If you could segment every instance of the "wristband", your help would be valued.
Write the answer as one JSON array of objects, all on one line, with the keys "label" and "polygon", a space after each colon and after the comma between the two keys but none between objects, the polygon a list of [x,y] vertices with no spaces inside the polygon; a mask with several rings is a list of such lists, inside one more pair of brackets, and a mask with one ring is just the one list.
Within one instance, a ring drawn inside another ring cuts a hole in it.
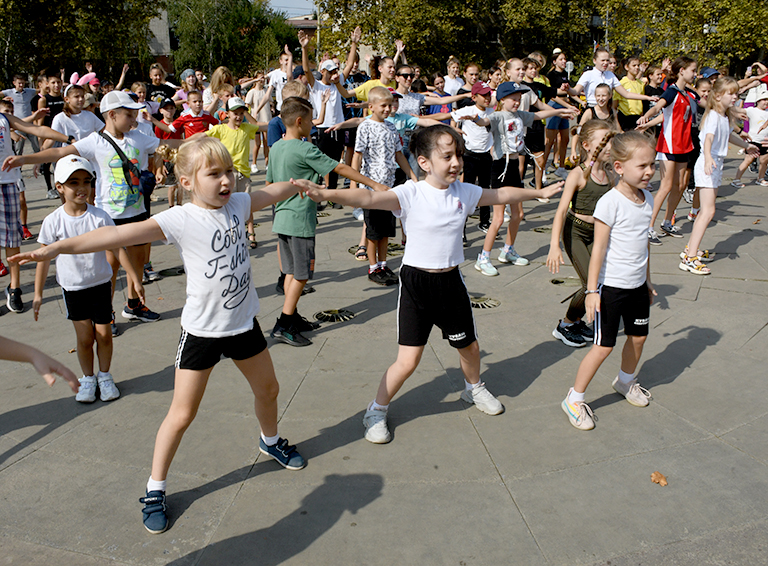
[{"label": "wristband", "polygon": [[598,294],[599,292],[599,290],[585,290],[585,295],[588,294]]}]

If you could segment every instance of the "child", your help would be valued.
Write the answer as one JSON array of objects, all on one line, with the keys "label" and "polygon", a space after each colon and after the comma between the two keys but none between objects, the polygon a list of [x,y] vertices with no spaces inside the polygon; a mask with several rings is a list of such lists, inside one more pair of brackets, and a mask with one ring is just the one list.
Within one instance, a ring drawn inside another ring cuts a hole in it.
[{"label": "child", "polygon": [[[104,252],[86,254],[61,256],[56,261],[56,279],[62,288],[67,317],[73,322],[77,338],[77,355],[83,374],[76,400],[83,403],[95,402],[97,385],[103,402],[119,398],[120,394],[109,371],[113,351],[111,328],[111,287],[112,269]],[[114,226],[113,220],[103,211],[89,204],[95,182],[95,174],[89,161],[79,156],[67,156],[57,161],[54,178],[57,188],[65,203],[44,219],[37,241],[44,247],[66,238],[89,233],[102,226]],[[37,264],[33,307],[34,317],[37,322],[43,299],[43,292],[51,261],[42,261]],[[111,251],[118,255],[129,272],[133,270],[123,247]],[[94,373],[94,341],[98,358],[99,374]],[[134,270],[130,276],[139,281],[138,276]],[[143,299],[143,287],[136,290]]]},{"label": "child", "polygon": [[[768,182],[764,178],[765,172],[768,165],[768,147],[762,144],[768,143],[768,91],[764,91],[756,96],[756,106],[745,108],[748,117],[751,130],[751,138],[758,147],[760,152],[759,159],[759,164],[756,183],[761,186],[768,186]],[[744,173],[754,160],[754,156],[748,154],[739,166],[734,181],[730,184],[737,188],[744,188],[744,183],[740,180]]]},{"label": "child", "polygon": [[611,123],[616,130],[621,130],[612,103],[612,92],[610,87],[606,84],[601,84],[596,87],[595,92],[596,105],[590,107],[586,109],[573,133],[570,159],[572,163],[579,163],[580,134],[583,124],[590,120],[596,119],[605,120]]},{"label": "child", "polygon": [[460,68],[460,62],[455,56],[450,56],[447,61],[446,65],[447,73],[443,78],[444,82],[444,91],[450,95],[456,95],[459,90],[464,86],[464,80],[458,75]]},{"label": "child", "polygon": [[707,259],[713,254],[700,250],[699,246],[709,223],[714,217],[717,192],[722,180],[724,158],[727,154],[729,142],[746,149],[747,153],[757,158],[759,150],[754,144],[748,143],[734,133],[732,124],[736,120],[734,105],[738,98],[739,86],[735,79],[726,76],[717,79],[707,99],[706,108],[700,129],[701,154],[697,160],[694,169],[695,182],[699,195],[701,207],[695,219],[689,241],[682,254],[679,269],[699,275],[707,275],[712,271],[702,263],[701,259]]},{"label": "child", "polygon": [[[260,104],[266,95],[266,90],[264,87],[265,81],[263,72],[258,72],[253,87],[248,91],[245,101],[249,111],[258,121],[269,123],[272,118],[271,108],[269,104],[262,105]],[[267,130],[263,129],[254,139],[254,146],[252,158],[251,174],[255,174],[259,172],[257,164],[257,159],[260,147],[263,147],[265,167],[268,167],[269,149],[267,142]],[[255,108],[260,108],[258,113],[254,114]]]},{"label": "child", "polygon": [[[352,168],[386,187],[395,186],[395,175],[398,165],[408,177],[417,180],[407,160],[403,154],[401,139],[395,124],[388,120],[397,94],[384,87],[375,87],[368,92],[368,103],[372,116],[361,123],[357,130],[355,148],[352,164]],[[386,264],[388,239],[396,235],[395,217],[387,210],[365,210],[364,214],[368,262],[369,260],[368,279],[377,284],[385,286],[395,285],[399,279]]]},{"label": "child", "polygon": [[[490,177],[490,188],[495,189],[505,186],[521,187],[522,183],[519,174],[518,159],[525,147],[525,128],[535,121],[551,116],[569,117],[573,114],[565,108],[557,109],[546,106],[547,110],[533,113],[518,111],[522,94],[528,90],[528,86],[520,86],[513,82],[504,82],[498,87],[496,95],[500,102],[500,109],[483,119],[475,120],[479,126],[490,125],[493,140],[492,161]],[[493,210],[493,216],[484,241],[483,248],[475,264],[475,269],[488,276],[498,275],[498,271],[491,263],[490,254],[504,219],[504,205],[496,205]],[[529,264],[528,260],[520,256],[514,249],[514,243],[522,216],[522,204],[516,203],[509,206],[511,211],[505,244],[498,256],[499,262],[522,266]]]},{"label": "child", "polygon": [[133,226],[104,227],[84,235],[56,242],[49,246],[17,256],[22,261],[49,261],[59,254],[80,254],[159,240],[170,241],[179,248],[187,275],[187,300],[181,315],[182,330],[177,356],[174,394],[170,409],[158,432],[146,497],[142,498],[144,527],[152,534],[163,533],[169,525],[165,501],[167,472],[184,433],[194,419],[213,368],[223,355],[230,357],[249,383],[255,398],[255,412],[261,428],[259,450],[292,471],[305,467],[305,461],[295,448],[277,434],[277,399],[279,388],[265,340],[256,319],[260,303],[253,287],[243,220],[251,213],[296,193],[297,185],[303,189],[314,186],[307,181],[274,184],[250,194],[234,193],[233,163],[225,147],[218,140],[200,137],[183,146],[179,151],[176,167],[180,185],[191,193],[192,203],[169,209]]},{"label": "child", "polygon": [[[312,201],[295,195],[276,203],[272,231],[278,235],[281,267],[285,275],[284,286],[285,298],[282,311],[271,333],[272,338],[294,346],[306,346],[313,343],[301,333],[317,329],[319,325],[301,317],[297,310],[297,305],[305,285],[312,276],[314,269],[314,251],[316,224],[316,204]],[[388,190],[386,186],[373,182],[350,167],[329,158],[314,145],[302,139],[309,137],[312,126],[312,106],[308,100],[297,97],[284,98],[281,116],[286,132],[285,137],[273,144],[266,182],[273,183],[295,179],[307,179],[317,182],[331,171],[379,190]]]},{"label": "child", "polygon": [[158,183],[158,187],[163,186],[167,187],[169,207],[183,204],[183,192],[179,186],[176,177],[174,167],[176,156],[176,150],[166,145],[160,145],[155,152],[158,158],[162,159],[162,167],[158,169],[156,176]]},{"label": "child", "polygon": [[585,305],[587,321],[595,323],[594,344],[580,364],[574,384],[561,404],[571,424],[582,431],[594,429],[594,414],[584,400],[586,388],[615,345],[621,320],[627,337],[622,353],[621,369],[613,382],[613,388],[633,405],[643,407],[648,405],[651,394],[639,385],[635,373],[648,334],[650,306],[656,293],[650,281],[649,246],[646,234],[653,207],[653,198],[646,188],[655,171],[655,154],[651,139],[642,133],[633,131],[617,135],[612,139],[611,156],[614,171],[621,177],[619,183],[599,200],[594,211],[594,242],[589,266]]},{"label": "child", "polygon": [[605,84],[625,98],[632,100],[640,100],[657,101],[656,97],[643,94],[639,94],[628,91],[620,82],[613,72],[609,69],[611,62],[611,54],[604,47],[600,47],[595,50],[593,57],[594,67],[581,75],[575,87],[569,90],[569,94],[579,97],[583,91],[586,98],[587,105],[591,107],[596,105],[595,90],[600,84]]},{"label": "child", "polygon": [[[165,98],[159,105],[159,113],[161,116],[161,121],[167,126],[172,126],[176,112],[176,103],[171,98]],[[154,133],[155,136],[162,140],[169,139],[181,139],[183,132],[177,131],[166,131],[159,126],[155,126]]]},{"label": "child", "polygon": [[[24,75],[18,74],[13,76],[13,82],[14,88],[0,91],[4,97],[10,98],[13,104],[14,114],[16,118],[23,119],[31,116],[34,110],[31,106],[32,100],[38,96],[37,90],[33,88],[27,88],[27,79]],[[22,155],[26,138],[22,137],[16,148],[16,154]],[[39,151],[38,143],[36,138],[33,135],[29,140],[35,152]]]},{"label": "child", "polygon": [[[85,93],[83,87],[76,85],[69,85],[64,92],[64,109],[54,118],[51,128],[72,137],[77,141],[88,137],[91,133],[101,131],[106,125],[90,111],[84,111]],[[43,149],[47,149],[54,144],[50,141],[46,141],[43,145]]]},{"label": "child", "polygon": [[[622,131],[630,131],[635,129],[637,125],[637,121],[643,113],[643,102],[638,100],[630,100],[621,95],[619,92],[613,92],[613,106],[617,113],[618,122]],[[623,64],[626,74],[619,82],[627,91],[638,94],[645,94],[645,85],[641,79],[640,62],[639,57],[631,56],[625,60]]]},{"label": "child", "polygon": [[[462,232],[466,217],[479,205],[497,205],[535,198],[541,192],[509,187],[492,190],[457,181],[462,167],[463,139],[454,129],[442,124],[417,130],[411,140],[411,149],[427,178],[420,182],[409,181],[388,191],[374,192],[355,190],[339,191],[338,199],[345,205],[392,211],[402,219],[408,238],[401,271],[398,307],[398,358],[382,377],[376,397],[368,407],[363,420],[366,430],[365,439],[373,443],[386,443],[392,439],[387,424],[387,413],[390,401],[417,367],[433,326],[437,324],[452,347],[458,350],[465,379],[465,389],[461,395],[462,400],[491,415],[501,414],[505,408],[486,388],[480,379],[480,350],[475,333],[475,325],[468,294],[458,267],[463,261]],[[315,201],[329,198],[327,190],[309,189],[308,195]],[[543,194],[554,195],[559,191],[559,185],[545,188]]]},{"label": "child", "polygon": [[[244,101],[237,97],[227,99],[227,122],[213,127],[207,131],[206,135],[220,139],[232,156],[235,167],[235,192],[250,192],[251,185],[248,158],[250,143],[258,134],[260,127],[267,127],[268,123],[252,124],[243,122],[246,112],[246,105]],[[247,234],[251,249],[257,248],[257,244],[254,233],[252,215],[247,222]]]},{"label": "child", "polygon": [[[65,135],[45,126],[40,126],[18,118],[11,113],[0,112],[0,161],[2,165],[0,172],[0,246],[5,248],[7,258],[19,252],[23,234],[21,226],[19,192],[18,183],[21,179],[21,170],[13,170],[13,162],[40,156],[40,152],[22,157],[14,155],[11,140],[11,129],[34,136],[52,139],[63,143],[70,141]],[[18,264],[9,264],[11,282],[6,289],[6,304],[9,310],[18,313],[23,311],[20,283],[20,270]],[[35,115],[31,114],[25,119],[32,120]]]},{"label": "child", "polygon": [[594,338],[593,329],[581,320],[585,313],[584,303],[588,281],[588,269],[594,241],[594,213],[597,202],[611,187],[607,169],[610,147],[610,139],[616,134],[613,123],[602,120],[591,120],[582,127],[580,167],[573,169],[567,179],[553,223],[550,248],[546,263],[551,273],[559,273],[560,265],[564,264],[560,244],[561,234],[566,252],[583,285],[572,298],[566,314],[553,331],[552,335],[570,347],[582,347]]},{"label": "child", "polygon": [[197,91],[190,91],[187,96],[187,101],[188,109],[183,112],[171,125],[159,124],[154,124],[159,128],[167,132],[183,131],[186,139],[197,133],[204,132],[211,126],[217,125],[218,121],[207,112],[203,110],[203,103],[202,94]]}]

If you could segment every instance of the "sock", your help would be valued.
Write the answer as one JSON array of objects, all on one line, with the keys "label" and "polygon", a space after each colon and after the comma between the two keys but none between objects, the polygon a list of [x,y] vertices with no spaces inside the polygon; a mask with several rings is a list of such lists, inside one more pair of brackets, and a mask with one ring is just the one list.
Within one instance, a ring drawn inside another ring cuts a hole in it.
[{"label": "sock", "polygon": [[291,325],[292,321],[293,315],[288,315],[282,312],[278,321],[280,325],[284,328],[288,328]]},{"label": "sock", "polygon": [[385,262],[377,262],[376,267],[378,269],[383,268],[383,263]]},{"label": "sock", "polygon": [[693,208],[692,206],[691,211],[691,213],[694,214],[698,214],[700,209],[698,208]]},{"label": "sock", "polygon": [[490,258],[490,251],[483,250],[480,255],[481,262],[482,261],[491,259]]},{"label": "sock", "polygon": [[479,382],[473,384],[468,382],[465,379],[465,389],[469,391],[470,390],[474,389],[474,388],[482,383],[481,381],[477,381]]},{"label": "sock", "polygon": [[665,220],[662,222],[662,226],[665,227],[671,227],[672,225],[671,221],[667,220]]},{"label": "sock", "polygon": [[166,492],[166,480],[159,481],[155,480],[154,481],[150,475],[146,488],[147,492],[154,491],[159,491]]},{"label": "sock", "polygon": [[567,328],[573,325],[574,324],[573,322],[569,323],[568,323],[563,320],[561,320],[559,324],[559,327],[562,328]]},{"label": "sock", "polygon": [[626,385],[630,383],[634,378],[634,374],[630,374],[626,373],[621,370],[620,369],[618,376],[619,381],[623,384]]},{"label": "sock", "polygon": [[380,261],[380,265],[382,268],[386,268],[387,264],[386,260],[381,262]]},{"label": "sock", "polygon": [[579,393],[572,388],[568,396],[568,402],[572,404],[576,404],[578,402],[584,402],[585,398],[585,392]]},{"label": "sock", "polygon": [[503,252],[506,253],[510,253],[514,250],[514,246],[512,245],[507,245],[505,244],[503,248]]},{"label": "sock", "polygon": [[279,440],[279,434],[271,437],[267,437],[262,433],[260,434],[261,438],[267,446],[272,446],[276,445]]},{"label": "sock", "polygon": [[105,377],[110,375],[110,373],[108,372],[103,372],[99,370],[96,377],[98,378],[101,377]]},{"label": "sock", "polygon": [[372,264],[374,265],[369,265],[369,273],[372,273],[378,269],[378,264]]},{"label": "sock", "polygon": [[377,403],[374,399],[371,403],[368,408],[370,410],[376,410],[387,411],[389,406],[388,404],[386,405],[381,405]]},{"label": "sock", "polygon": [[128,304],[129,309],[134,309],[138,308],[140,304],[140,300],[139,298],[131,299],[129,298],[127,302]]}]

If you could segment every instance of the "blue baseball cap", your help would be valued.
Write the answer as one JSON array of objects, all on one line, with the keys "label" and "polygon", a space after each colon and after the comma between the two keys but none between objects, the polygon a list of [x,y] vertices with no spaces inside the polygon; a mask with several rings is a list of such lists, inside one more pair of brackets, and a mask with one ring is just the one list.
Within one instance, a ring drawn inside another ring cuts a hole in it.
[{"label": "blue baseball cap", "polygon": [[499,101],[508,96],[516,93],[529,91],[531,89],[529,87],[511,82],[505,82],[500,84],[497,88],[496,93],[496,99]]},{"label": "blue baseball cap", "polygon": [[709,67],[705,67],[701,69],[700,73],[703,78],[710,78],[715,75],[720,74],[716,69]]}]

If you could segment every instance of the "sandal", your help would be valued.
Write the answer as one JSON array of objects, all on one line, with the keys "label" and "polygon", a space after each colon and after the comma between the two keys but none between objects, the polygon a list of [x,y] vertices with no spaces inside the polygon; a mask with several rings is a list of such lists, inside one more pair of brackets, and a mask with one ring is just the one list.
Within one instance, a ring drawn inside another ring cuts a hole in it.
[{"label": "sandal", "polygon": [[698,275],[709,275],[711,272],[711,270],[695,257],[687,257],[681,261],[679,265],[679,269]]},{"label": "sandal", "polygon": [[366,247],[361,245],[362,246],[358,246],[358,248],[355,254],[354,255],[355,259],[359,261],[367,261],[368,259],[367,253],[367,249]]},{"label": "sandal", "polygon": [[[697,259],[702,262],[712,261],[714,259],[715,253],[708,250],[698,250],[696,258]],[[683,260],[688,257],[688,246],[686,246],[683,252],[680,253],[680,258]]]},{"label": "sandal", "polygon": [[255,237],[255,233],[251,232],[248,232],[247,234],[251,249],[256,249],[258,244]]}]

